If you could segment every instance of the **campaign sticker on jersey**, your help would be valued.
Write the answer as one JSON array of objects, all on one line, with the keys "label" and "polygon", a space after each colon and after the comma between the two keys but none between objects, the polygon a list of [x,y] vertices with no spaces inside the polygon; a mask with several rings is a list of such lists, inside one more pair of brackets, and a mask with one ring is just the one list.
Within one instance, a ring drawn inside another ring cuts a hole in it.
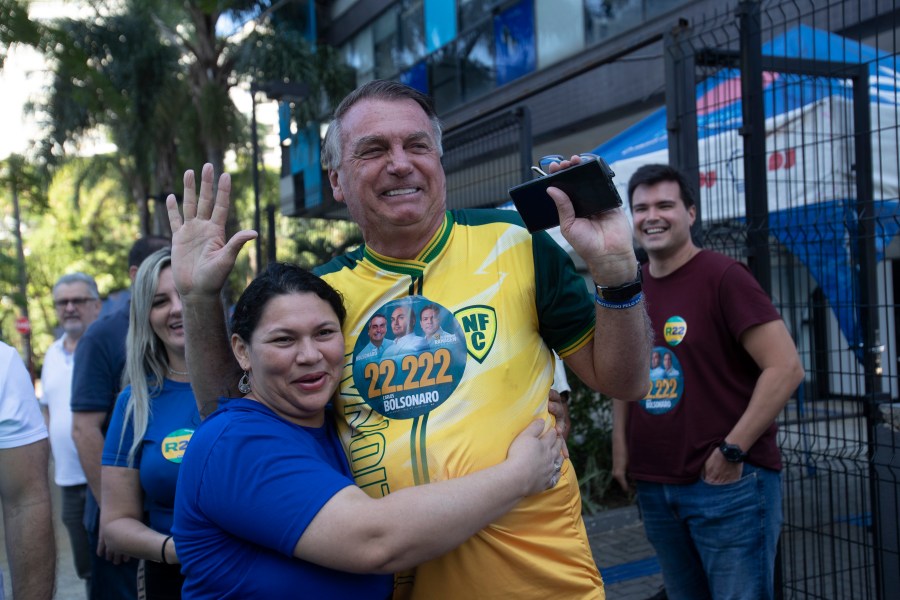
[{"label": "campaign sticker on jersey", "polygon": [[670,346],[676,346],[682,342],[687,332],[687,323],[681,316],[673,316],[668,319],[664,325],[663,333],[666,341]]},{"label": "campaign sticker on jersey", "polygon": [[656,347],[651,351],[650,368],[650,376],[651,386],[650,391],[640,403],[648,413],[657,415],[666,413],[673,409],[681,399],[683,392],[683,372],[677,357],[672,351],[664,347]]},{"label": "campaign sticker on jersey", "polygon": [[426,414],[446,401],[459,384],[464,373],[467,357],[466,342],[460,325],[449,310],[423,296],[412,296],[388,302],[373,313],[354,346],[352,371],[354,384],[363,399],[372,409],[389,418],[410,419]]},{"label": "campaign sticker on jersey", "polygon": [[497,318],[495,309],[489,306],[480,305],[463,308],[454,314],[461,326],[466,343],[467,350],[471,356],[481,363],[489,353],[496,338],[497,330]]},{"label": "campaign sticker on jersey", "polygon": [[173,463],[180,464],[182,461],[184,453],[195,429],[183,428],[174,431],[165,436],[161,443],[161,448],[163,456],[169,461]]}]

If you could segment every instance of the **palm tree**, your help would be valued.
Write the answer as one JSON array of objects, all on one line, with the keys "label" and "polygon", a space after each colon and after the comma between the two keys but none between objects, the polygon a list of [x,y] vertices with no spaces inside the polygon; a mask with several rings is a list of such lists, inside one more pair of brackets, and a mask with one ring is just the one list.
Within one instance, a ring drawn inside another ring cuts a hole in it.
[{"label": "palm tree", "polygon": [[[179,173],[206,160],[222,173],[226,150],[246,144],[246,125],[229,96],[230,89],[242,81],[303,81],[313,93],[291,107],[304,123],[351,88],[351,69],[341,65],[333,48],[312,46],[298,26],[293,5],[255,0],[190,0],[176,4],[160,0],[127,0],[117,13],[100,0],[88,3],[97,11],[95,17],[38,24],[19,18],[25,12],[23,0],[0,0],[0,9],[12,16],[0,28],[0,42],[33,44],[51,60],[54,78],[44,110],[49,117],[48,134],[40,153],[49,166],[57,165],[72,145],[100,128],[106,131],[119,150],[117,164],[124,185],[140,212],[142,233],[156,233],[167,229],[162,210],[151,211],[147,201],[178,189]],[[218,32],[224,16],[232,23],[246,21],[249,25],[228,36]]]}]

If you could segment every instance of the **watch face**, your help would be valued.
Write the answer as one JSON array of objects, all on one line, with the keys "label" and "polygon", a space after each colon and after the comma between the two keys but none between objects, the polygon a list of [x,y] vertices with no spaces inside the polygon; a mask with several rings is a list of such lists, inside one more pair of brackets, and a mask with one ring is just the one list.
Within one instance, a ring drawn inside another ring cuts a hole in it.
[{"label": "watch face", "polygon": [[744,454],[739,447],[734,445],[722,444],[720,447],[720,449],[727,461],[732,462],[740,462],[744,459]]}]

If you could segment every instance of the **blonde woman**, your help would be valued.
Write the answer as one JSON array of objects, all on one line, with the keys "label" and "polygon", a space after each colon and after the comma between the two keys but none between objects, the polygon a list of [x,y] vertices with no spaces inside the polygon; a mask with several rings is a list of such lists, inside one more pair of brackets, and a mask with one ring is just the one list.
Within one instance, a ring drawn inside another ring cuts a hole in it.
[{"label": "blonde woman", "polygon": [[180,598],[183,581],[171,532],[176,483],[182,456],[194,430],[200,422],[185,363],[185,341],[182,323],[182,305],[173,282],[169,249],[156,252],[143,262],[136,275],[132,295],[123,391],[118,398],[110,422],[102,458],[101,529],[108,548],[143,560],[138,572],[138,589],[141,597],[154,600]]}]

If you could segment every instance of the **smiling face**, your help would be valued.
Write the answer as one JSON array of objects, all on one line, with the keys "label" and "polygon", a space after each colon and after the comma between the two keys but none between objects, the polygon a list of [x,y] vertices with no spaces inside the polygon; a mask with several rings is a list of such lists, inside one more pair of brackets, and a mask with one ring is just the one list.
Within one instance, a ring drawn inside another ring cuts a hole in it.
[{"label": "smiling face", "polygon": [[380,315],[377,315],[371,319],[369,326],[368,333],[370,341],[373,345],[377,346],[381,345],[386,334],[387,326],[387,321],[385,317]]},{"label": "smiling face", "polygon": [[241,368],[249,372],[252,391],[248,397],[259,401],[287,420],[303,426],[319,427],[324,423],[324,409],[339,385],[344,356],[344,342],[338,317],[331,306],[315,294],[303,292],[278,295],[268,301],[248,343],[236,334],[232,336],[232,348]]},{"label": "smiling face", "polygon": [[671,354],[666,353],[663,357],[663,365],[666,370],[668,370],[672,368],[672,358]]},{"label": "smiling face", "polygon": [[92,298],[91,291],[86,283],[78,281],[66,284],[62,282],[56,286],[53,293],[54,304],[59,322],[68,337],[77,340],[97,317],[101,307],[100,299]]},{"label": "smiling face", "polygon": [[185,349],[185,336],[184,336],[181,299],[175,287],[171,267],[165,267],[160,273],[156,291],[153,298],[149,315],[150,324],[153,331],[160,340],[165,348],[169,357],[169,363],[180,364],[181,361],[173,361],[174,356],[183,357]]},{"label": "smiling face", "polygon": [[411,308],[399,306],[392,311],[391,318],[391,328],[395,338],[399,338],[408,334],[411,330],[411,324],[414,319],[414,315],[411,319]]},{"label": "smiling face", "polygon": [[328,171],[335,200],[346,203],[353,220],[361,227],[367,244],[377,251],[402,258],[394,248],[401,246],[421,249],[442,223],[446,204],[445,177],[431,122],[422,108],[412,99],[392,100],[365,99],[352,106],[342,118],[341,163],[337,170]]},{"label": "smiling face", "polygon": [[688,246],[693,246],[690,231],[695,219],[696,211],[694,206],[687,208],[681,198],[680,189],[676,181],[664,181],[653,185],[638,185],[632,195],[632,212],[635,239],[651,258],[663,258],[674,255]]}]

